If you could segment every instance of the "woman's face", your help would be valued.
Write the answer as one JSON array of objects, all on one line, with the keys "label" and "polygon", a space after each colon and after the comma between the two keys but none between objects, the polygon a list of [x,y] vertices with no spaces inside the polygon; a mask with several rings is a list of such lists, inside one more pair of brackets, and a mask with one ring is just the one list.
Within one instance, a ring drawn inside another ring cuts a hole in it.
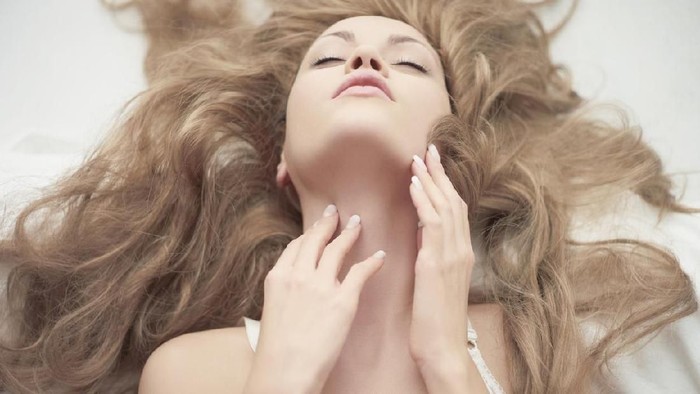
[{"label": "woman's face", "polygon": [[[296,185],[295,172],[313,172],[315,167],[332,165],[332,160],[343,160],[352,167],[351,158],[359,159],[360,153],[383,155],[387,158],[409,166],[412,155],[423,153],[427,145],[427,136],[433,124],[441,117],[450,113],[449,97],[444,82],[444,75],[438,55],[422,34],[406,23],[381,16],[360,16],[342,20],[329,27],[310,47],[301,64],[288,98],[286,117],[286,135],[282,160]],[[378,89],[355,87],[336,97],[341,85],[358,76],[373,78],[375,82],[361,81],[359,85],[383,83],[391,98],[384,96]],[[343,156],[355,152],[349,157]]]}]

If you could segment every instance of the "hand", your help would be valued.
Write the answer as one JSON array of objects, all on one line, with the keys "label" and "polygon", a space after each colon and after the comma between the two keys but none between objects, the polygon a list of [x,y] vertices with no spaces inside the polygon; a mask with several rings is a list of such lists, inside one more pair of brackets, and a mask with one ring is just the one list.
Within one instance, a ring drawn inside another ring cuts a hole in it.
[{"label": "hand", "polygon": [[445,173],[436,148],[431,143],[430,154],[426,155],[426,162],[415,156],[412,165],[413,176],[410,188],[410,195],[423,226],[418,229],[417,238],[418,255],[415,264],[415,280],[412,318],[410,330],[410,353],[419,366],[457,358],[466,353],[467,330],[468,326],[467,314],[468,294],[474,257],[470,236],[467,205],[461,198]]},{"label": "hand", "polygon": [[384,262],[382,251],[351,267],[341,284],[337,278],[345,256],[359,236],[361,227],[358,215],[353,215],[348,223],[352,228],[347,227],[328,245],[337,227],[338,215],[335,206],[329,205],[324,214],[306,233],[291,241],[281,255],[273,269],[269,271],[264,284],[264,305],[261,320],[260,338],[254,361],[265,364],[267,373],[297,375],[304,375],[304,382],[320,382],[320,387],[311,392],[319,391],[336,362],[355,316],[361,291],[369,277],[379,270]]}]

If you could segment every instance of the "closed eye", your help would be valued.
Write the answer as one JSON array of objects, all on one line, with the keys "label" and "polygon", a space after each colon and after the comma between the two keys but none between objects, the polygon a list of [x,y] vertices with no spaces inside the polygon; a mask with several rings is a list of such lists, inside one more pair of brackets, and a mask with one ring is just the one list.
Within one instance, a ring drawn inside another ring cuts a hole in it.
[{"label": "closed eye", "polygon": [[318,58],[311,64],[314,66],[320,65],[329,61],[334,60],[344,61],[344,59],[339,58],[331,56],[325,56],[323,57]]},{"label": "closed eye", "polygon": [[[411,67],[423,73],[427,73],[427,68],[421,65],[405,59],[399,59],[398,63],[394,63],[394,65],[406,65]],[[332,56],[324,56],[316,59],[311,65],[316,66],[321,65],[330,61],[345,61],[344,59]]]},{"label": "closed eye", "polygon": [[408,65],[424,73],[427,73],[427,68],[421,65],[405,59],[399,59],[399,61],[394,64],[401,65]]}]

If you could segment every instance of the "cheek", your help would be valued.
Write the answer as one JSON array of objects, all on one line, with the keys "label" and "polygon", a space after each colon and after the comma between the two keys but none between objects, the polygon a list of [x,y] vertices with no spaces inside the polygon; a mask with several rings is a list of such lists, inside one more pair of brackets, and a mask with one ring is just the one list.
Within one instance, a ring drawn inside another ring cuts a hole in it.
[{"label": "cheek", "polygon": [[318,80],[315,81],[311,78],[303,77],[297,79],[291,89],[287,102],[286,115],[287,125],[303,124],[307,121],[312,120],[311,118],[318,109],[322,102],[324,90],[320,88],[322,81]]},{"label": "cheek", "polygon": [[451,113],[448,94],[445,89],[437,86],[434,83],[417,86],[413,86],[410,90],[408,88],[402,95],[406,101],[406,105],[411,108],[407,111],[405,111],[408,121],[415,124],[419,124],[423,127],[429,127],[440,118]]},{"label": "cheek", "polygon": [[287,124],[294,123],[300,113],[301,104],[306,101],[306,97],[304,97],[304,89],[302,85],[296,80],[290,91],[287,102],[286,114]]},{"label": "cheek", "polygon": [[287,152],[288,158],[288,163],[291,167],[295,166],[295,159],[302,155],[318,143],[318,136],[320,133],[319,127],[311,127],[311,125],[320,125],[323,121],[324,113],[322,99],[323,92],[311,78],[298,78],[294,83],[290,91],[287,101],[286,111],[285,134],[284,148]]},{"label": "cheek", "polygon": [[434,84],[429,85],[413,86],[404,92],[403,96],[406,101],[405,108],[402,109],[403,117],[400,121],[403,126],[403,133],[406,137],[403,142],[410,153],[421,152],[426,148],[427,139],[433,127],[439,119],[451,113],[447,92]]}]

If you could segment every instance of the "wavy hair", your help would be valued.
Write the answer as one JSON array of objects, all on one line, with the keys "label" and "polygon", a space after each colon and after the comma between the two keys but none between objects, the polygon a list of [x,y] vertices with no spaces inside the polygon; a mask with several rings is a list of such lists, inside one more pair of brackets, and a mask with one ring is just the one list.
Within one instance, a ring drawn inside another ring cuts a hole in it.
[{"label": "wavy hair", "polygon": [[[485,271],[485,293],[475,301],[501,304],[515,393],[553,393],[589,391],[594,382],[604,381],[608,361],[698,308],[691,282],[672,253],[657,245],[628,238],[579,243],[569,233],[574,209],[604,203],[621,192],[630,191],[664,212],[697,212],[677,202],[657,154],[641,140],[640,128],[629,125],[622,111],[616,124],[601,120],[572,89],[567,69],[549,59],[549,44],[553,33],[545,30],[534,11],[536,5],[509,0],[288,0],[271,2],[272,15],[260,24],[247,21],[237,1],[136,0],[150,43],[145,63],[149,86],[126,105],[115,128],[78,168],[61,178],[15,217],[12,228],[0,245],[0,260],[11,264],[2,319],[6,333],[0,351],[0,387],[13,392],[135,392],[141,368],[152,351],[167,340],[189,332],[239,325],[242,316],[261,318],[264,279],[289,241],[302,233],[299,199],[292,184],[281,190],[275,186],[275,172],[284,139],[286,99],[304,53],[319,34],[336,21],[358,15],[380,15],[403,21],[419,30],[438,52],[444,67],[453,112],[436,123],[428,138],[440,148],[448,175],[470,209],[470,221],[485,250],[477,264]],[[605,326],[605,333],[588,345],[579,325],[590,320]]]}]

